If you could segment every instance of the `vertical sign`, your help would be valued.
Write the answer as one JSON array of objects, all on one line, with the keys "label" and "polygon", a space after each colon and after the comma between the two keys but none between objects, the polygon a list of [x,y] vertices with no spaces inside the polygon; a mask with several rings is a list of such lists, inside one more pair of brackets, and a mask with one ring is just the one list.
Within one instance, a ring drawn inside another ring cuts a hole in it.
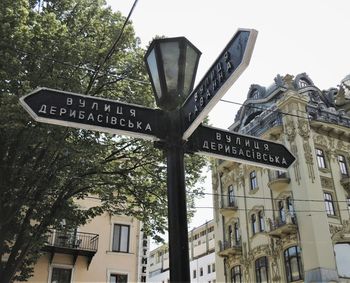
[{"label": "vertical sign", "polygon": [[201,81],[186,100],[181,109],[182,113],[182,122],[184,129],[183,139],[187,140],[196,128],[200,124],[210,111],[233,84],[248,66],[253,50],[257,36],[257,31],[252,29],[239,29],[227,45]]}]

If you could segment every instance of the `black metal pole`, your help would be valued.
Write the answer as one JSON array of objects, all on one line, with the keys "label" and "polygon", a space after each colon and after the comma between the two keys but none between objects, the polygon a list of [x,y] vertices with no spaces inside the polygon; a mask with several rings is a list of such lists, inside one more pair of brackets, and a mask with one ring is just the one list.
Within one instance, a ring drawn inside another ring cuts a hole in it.
[{"label": "black metal pole", "polygon": [[173,113],[169,113],[170,121],[170,125],[166,148],[167,148],[167,179],[168,201],[168,229],[170,269],[170,282],[190,282],[189,258],[188,243],[187,212],[186,198],[185,181],[184,154],[184,149],[179,124],[180,124],[179,113]]}]

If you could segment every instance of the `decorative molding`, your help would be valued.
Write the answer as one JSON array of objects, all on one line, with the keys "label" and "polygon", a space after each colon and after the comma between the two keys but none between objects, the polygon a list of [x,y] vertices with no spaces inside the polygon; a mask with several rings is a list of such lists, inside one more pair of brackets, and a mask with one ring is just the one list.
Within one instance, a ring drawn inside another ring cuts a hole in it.
[{"label": "decorative molding", "polygon": [[315,179],[315,175],[313,166],[314,162],[313,161],[313,157],[311,148],[310,144],[306,141],[305,140],[303,144],[304,154],[305,160],[307,165],[310,179],[311,179],[313,183]]},{"label": "decorative molding", "polygon": [[349,242],[350,240],[350,220],[344,220],[342,224],[343,225],[337,225],[329,224],[330,233],[332,234],[332,239],[333,243],[344,242]]},{"label": "decorative molding", "polygon": [[322,188],[333,190],[334,190],[334,184],[331,178],[329,178],[321,176],[321,184]]},{"label": "decorative molding", "polygon": [[288,141],[291,142],[295,140],[296,134],[296,130],[295,125],[293,121],[294,120],[289,119],[285,124],[285,128],[284,126],[285,131],[284,131]]},{"label": "decorative molding", "polygon": [[328,139],[323,135],[315,135],[314,140],[315,144],[319,145],[325,148],[329,148],[329,146]]},{"label": "decorative molding", "polygon": [[310,129],[308,123],[308,121],[304,119],[298,119],[298,131],[299,135],[305,139],[308,139],[310,135]]},{"label": "decorative molding", "polygon": [[294,170],[295,180],[298,184],[299,186],[300,184],[301,178],[299,162],[297,146],[294,144],[292,144],[291,147],[291,151],[296,158],[296,161],[295,161],[293,166]]}]

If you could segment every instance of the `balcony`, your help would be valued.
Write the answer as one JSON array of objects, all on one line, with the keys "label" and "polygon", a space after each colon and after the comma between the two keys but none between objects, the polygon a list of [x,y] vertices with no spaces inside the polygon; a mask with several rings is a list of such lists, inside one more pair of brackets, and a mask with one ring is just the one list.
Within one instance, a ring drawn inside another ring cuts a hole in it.
[{"label": "balcony", "polygon": [[242,255],[242,246],[240,241],[219,241],[220,250],[218,254],[218,255],[222,257],[226,257],[238,255]]},{"label": "balcony", "polygon": [[343,187],[346,191],[350,193],[350,177],[347,175],[342,175],[341,178],[340,182]]},{"label": "balcony", "polygon": [[227,197],[222,199],[221,206],[219,210],[220,212],[223,216],[228,218],[233,217],[238,210],[238,206],[237,201],[236,199],[230,199]]},{"label": "balcony", "polygon": [[269,181],[268,185],[272,191],[277,192],[277,193],[280,192],[286,188],[290,182],[290,180],[289,176],[287,172],[283,172],[279,171],[269,170]]},{"label": "balcony", "polygon": [[59,253],[68,254],[73,256],[73,265],[75,265],[76,260],[78,256],[84,256],[88,258],[88,268],[93,257],[96,253],[98,248],[98,244],[99,234],[86,233],[73,231],[65,231],[53,230],[48,232],[48,236],[46,244],[41,250],[51,253],[51,257],[50,261],[51,263],[55,253]]},{"label": "balcony", "polygon": [[276,237],[281,238],[287,235],[293,234],[297,232],[297,229],[296,218],[294,214],[293,216],[289,213],[287,213],[285,219],[276,218],[275,220],[269,219],[269,230],[270,232],[268,234],[273,237]]}]

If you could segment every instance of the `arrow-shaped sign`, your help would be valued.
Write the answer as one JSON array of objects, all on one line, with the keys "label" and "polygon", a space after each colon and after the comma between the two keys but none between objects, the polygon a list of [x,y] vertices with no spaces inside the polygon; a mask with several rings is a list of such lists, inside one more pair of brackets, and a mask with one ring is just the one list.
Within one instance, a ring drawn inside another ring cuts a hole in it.
[{"label": "arrow-shaped sign", "polygon": [[284,170],[290,167],[295,160],[295,158],[283,144],[273,142],[246,135],[243,135],[211,127],[200,125],[188,140],[188,149],[197,153],[214,157],[226,160],[231,160],[246,164],[250,164],[266,168],[267,167],[279,170]]},{"label": "arrow-shaped sign", "polygon": [[252,29],[239,29],[227,45],[214,63],[204,77],[186,100],[183,105],[181,110],[184,130],[183,139],[187,140],[196,128],[200,124],[210,111],[233,84],[248,66],[253,50],[257,35],[257,31]]},{"label": "arrow-shaped sign", "polygon": [[38,88],[31,93],[21,98],[20,102],[22,105],[36,121],[52,124],[105,132],[149,139],[156,140],[163,135],[164,131],[160,129],[161,125],[160,121],[163,120],[162,111],[130,104],[122,103],[117,101],[51,89],[45,88]]}]

